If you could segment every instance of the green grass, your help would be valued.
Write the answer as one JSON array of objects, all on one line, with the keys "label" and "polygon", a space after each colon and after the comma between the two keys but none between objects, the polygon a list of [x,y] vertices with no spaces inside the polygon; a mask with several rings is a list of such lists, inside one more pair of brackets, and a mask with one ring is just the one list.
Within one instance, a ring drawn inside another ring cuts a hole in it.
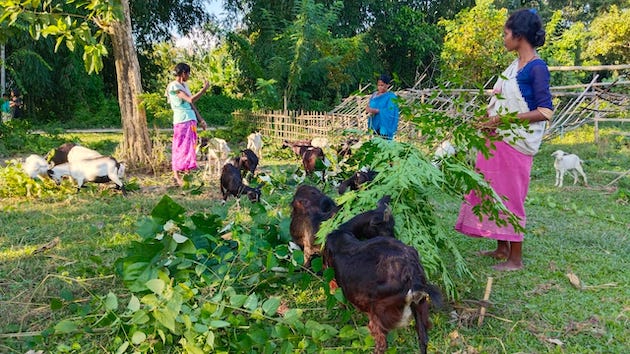
[{"label": "green grass", "polygon": [[[611,130],[605,131],[599,144],[592,142],[592,129],[587,127],[545,143],[534,161],[531,186],[527,202],[528,224],[523,250],[525,267],[524,271],[501,273],[492,270],[493,260],[474,256],[475,251],[494,247],[493,241],[468,238],[451,230],[459,207],[459,200],[445,200],[436,205],[443,226],[457,243],[475,277],[456,279],[459,297],[433,313],[434,328],[430,332],[430,352],[441,353],[625,353],[630,347],[630,216],[630,176],[609,186],[615,175],[604,171],[622,172],[630,168],[630,151],[627,139]],[[46,348],[54,352],[105,352],[109,338],[106,332],[75,337],[76,347],[57,344],[55,337],[35,336],[69,315],[70,311],[51,309],[51,299],[66,298],[76,307],[86,306],[91,295],[105,296],[109,291],[126,293],[120,281],[114,274],[113,262],[123,255],[130,241],[139,238],[135,233],[137,220],[147,216],[165,192],[189,211],[211,212],[218,203],[218,186],[212,183],[202,188],[203,193],[198,195],[168,187],[170,175],[153,177],[136,176],[140,185],[153,187],[134,192],[125,199],[116,192],[90,187],[80,193],[35,199],[19,197],[0,199],[0,353],[22,353],[31,348]],[[335,313],[326,313],[320,289],[302,290],[288,287],[285,294],[292,303],[307,309],[306,315],[341,329],[344,325],[356,326],[365,335],[366,317],[357,313],[349,319],[336,318]],[[556,149],[576,153],[586,161],[585,170],[591,184],[572,186],[572,178],[565,178],[565,188],[554,187],[554,172],[551,154]],[[389,337],[391,352],[407,353],[417,350],[415,335],[411,327],[392,332]],[[494,278],[487,315],[482,326],[477,326],[477,311],[489,276]],[[88,146],[114,149],[116,137],[90,138],[81,136]],[[57,237],[62,241],[52,249],[39,253],[32,252]],[[575,288],[566,276],[570,273],[578,277],[583,287]],[[263,161],[263,165],[277,165],[278,161]],[[335,342],[330,340],[330,346],[321,350],[334,348]]]}]

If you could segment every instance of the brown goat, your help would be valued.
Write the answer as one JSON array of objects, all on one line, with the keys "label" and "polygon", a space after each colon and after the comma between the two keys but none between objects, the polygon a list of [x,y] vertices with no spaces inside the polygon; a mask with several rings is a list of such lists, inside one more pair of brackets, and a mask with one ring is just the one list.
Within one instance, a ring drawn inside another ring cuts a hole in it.
[{"label": "brown goat", "polygon": [[321,245],[315,245],[315,237],[319,229],[321,222],[331,218],[339,209],[334,201],[315,187],[306,185],[301,185],[296,191],[292,203],[292,208],[290,228],[290,232],[293,242],[300,246],[304,253],[304,265],[309,267],[312,256],[320,253]]},{"label": "brown goat", "polygon": [[393,329],[408,325],[413,314],[421,354],[427,353],[428,331],[431,327],[429,316],[429,307],[430,301],[441,303],[441,292],[434,286],[428,283],[416,249],[406,245],[395,238],[378,236],[367,240],[361,241],[350,232],[342,230],[336,230],[328,235],[323,253],[324,265],[334,269],[335,278],[347,300],[359,310],[367,314],[369,319],[368,328],[375,341],[374,353],[383,354],[387,348],[387,334]]}]

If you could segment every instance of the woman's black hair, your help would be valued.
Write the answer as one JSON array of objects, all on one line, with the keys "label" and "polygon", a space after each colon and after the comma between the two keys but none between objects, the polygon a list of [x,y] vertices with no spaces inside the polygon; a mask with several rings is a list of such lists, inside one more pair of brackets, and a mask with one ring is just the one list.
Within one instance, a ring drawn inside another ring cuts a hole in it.
[{"label": "woman's black hair", "polygon": [[388,85],[390,84],[392,80],[390,76],[387,74],[381,74],[378,80],[379,80]]},{"label": "woman's black hair", "polygon": [[512,36],[516,38],[524,38],[534,47],[541,47],[545,42],[545,37],[546,33],[543,27],[541,18],[534,9],[521,9],[511,14],[505,24],[506,28],[512,31]]},{"label": "woman's black hair", "polygon": [[190,67],[188,64],[184,63],[179,63],[174,67],[173,71],[173,75],[176,76],[180,76],[185,73],[190,73]]}]

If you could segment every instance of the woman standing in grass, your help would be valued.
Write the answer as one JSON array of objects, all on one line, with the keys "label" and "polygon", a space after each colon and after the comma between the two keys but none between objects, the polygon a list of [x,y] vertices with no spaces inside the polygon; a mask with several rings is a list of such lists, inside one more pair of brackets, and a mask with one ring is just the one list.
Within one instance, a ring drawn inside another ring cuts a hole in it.
[{"label": "woman standing in grass", "polygon": [[393,92],[389,91],[391,84],[391,79],[388,75],[384,74],[379,77],[377,84],[377,91],[373,93],[369,100],[369,104],[366,108],[366,112],[370,114],[368,118],[368,132],[373,132],[386,139],[392,140],[397,130],[399,118],[399,109],[395,102],[397,97]]},{"label": "woman standing in grass", "polygon": [[174,182],[181,187],[183,183],[181,172],[186,172],[197,168],[196,154],[197,134],[197,122],[205,130],[207,126],[194,104],[199,98],[209,88],[209,82],[206,80],[202,89],[194,95],[192,95],[188,86],[187,82],[190,76],[190,66],[185,63],[180,63],[175,66],[174,70],[175,80],[168,84],[166,92],[167,97],[173,111],[173,123],[174,129],[172,147],[172,168],[174,176]]},{"label": "woman standing in grass", "polygon": [[[488,110],[488,118],[480,124],[483,129],[496,130],[501,122],[501,115],[516,113],[516,119],[523,121],[524,126],[508,131],[496,131],[503,139],[494,143],[496,148],[491,151],[492,155],[486,159],[480,153],[477,158],[476,167],[499,195],[508,198],[503,202],[509,210],[520,218],[520,224],[524,229],[526,221],[524,203],[528,191],[533,157],[538,151],[542,140],[547,120],[551,118],[553,110],[549,86],[550,76],[547,65],[538,55],[535,49],[545,43],[545,32],[540,18],[534,9],[515,11],[508,19],[504,27],[504,44],[507,50],[516,52],[519,56],[503,73],[495,85]],[[462,204],[455,229],[460,232],[469,236],[490,238],[498,241],[496,250],[478,252],[482,255],[507,260],[494,266],[497,271],[523,269],[522,252],[523,233],[515,231],[511,225],[499,226],[485,216],[481,222],[472,210],[480,201],[475,193],[471,192]]]}]

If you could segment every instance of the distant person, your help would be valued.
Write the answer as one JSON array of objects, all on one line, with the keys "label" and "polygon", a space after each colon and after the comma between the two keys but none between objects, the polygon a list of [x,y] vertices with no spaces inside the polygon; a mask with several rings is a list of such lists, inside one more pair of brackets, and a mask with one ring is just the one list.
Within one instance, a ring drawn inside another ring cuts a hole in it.
[{"label": "distant person", "polygon": [[200,91],[193,95],[191,93],[187,83],[190,76],[190,66],[185,63],[178,63],[175,67],[173,73],[176,79],[167,85],[166,95],[173,111],[173,124],[172,161],[172,167],[175,183],[179,186],[183,186],[183,180],[181,174],[197,168],[197,156],[196,152],[197,136],[197,122],[204,131],[207,127],[206,121],[202,118],[194,104],[207,90],[210,83],[206,80],[203,87]]},{"label": "distant person", "polygon": [[382,73],[377,82],[377,91],[371,95],[366,111],[370,115],[368,118],[368,132],[372,132],[386,139],[392,140],[397,131],[399,118],[399,109],[395,101],[397,97],[393,92],[389,91],[391,84],[391,77]]},{"label": "distant person", "polygon": [[1,107],[2,122],[4,123],[12,119],[10,103],[11,99],[9,94],[5,92],[4,94],[3,92],[3,99]]},{"label": "distant person", "polygon": [[11,117],[14,119],[22,118],[23,102],[19,92],[17,89],[12,89],[11,92],[10,104]]},{"label": "distant person", "polygon": [[[524,204],[528,191],[533,157],[538,151],[541,144],[547,122],[553,115],[552,97],[550,91],[550,74],[546,63],[538,55],[535,48],[542,46],[545,41],[545,31],[541,20],[535,10],[522,9],[515,12],[509,17],[504,27],[504,46],[509,51],[514,51],[519,55],[504,72],[496,82],[488,109],[488,115],[480,124],[482,129],[495,132],[501,121],[501,115],[516,113],[516,118],[524,122],[528,126],[508,131],[500,131],[504,140],[495,142],[490,156],[486,159],[480,152],[477,157],[476,169],[481,173],[498,195],[505,197],[504,203],[507,208],[520,219],[520,225],[524,228],[526,224],[526,216]],[[499,226],[485,216],[482,220],[472,211],[480,202],[479,197],[472,191],[462,203],[455,229],[466,235],[497,240],[497,249],[479,252],[478,254],[504,260],[492,268],[501,271],[518,270],[523,268],[522,255],[522,245],[525,233],[515,231],[511,225]]]}]

